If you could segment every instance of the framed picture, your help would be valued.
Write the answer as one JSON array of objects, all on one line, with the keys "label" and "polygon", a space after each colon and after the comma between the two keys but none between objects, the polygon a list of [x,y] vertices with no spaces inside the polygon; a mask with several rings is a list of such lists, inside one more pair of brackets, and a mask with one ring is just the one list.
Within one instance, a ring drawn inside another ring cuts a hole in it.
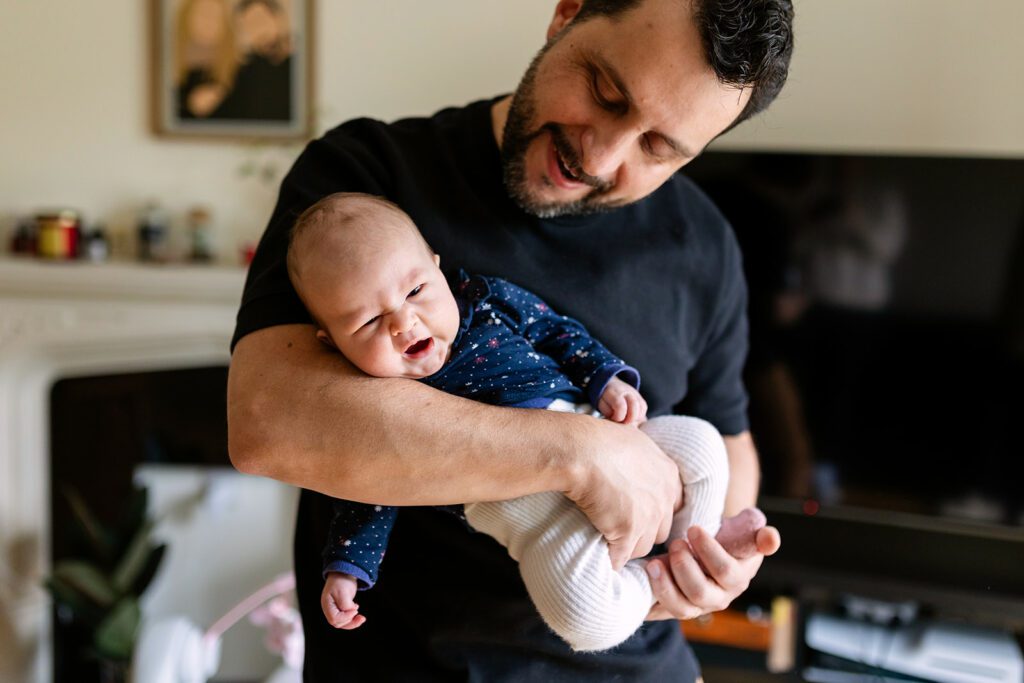
[{"label": "framed picture", "polygon": [[155,133],[168,136],[200,138],[261,138],[294,139],[308,137],[312,134],[312,0],[151,0],[152,89],[152,116]]}]

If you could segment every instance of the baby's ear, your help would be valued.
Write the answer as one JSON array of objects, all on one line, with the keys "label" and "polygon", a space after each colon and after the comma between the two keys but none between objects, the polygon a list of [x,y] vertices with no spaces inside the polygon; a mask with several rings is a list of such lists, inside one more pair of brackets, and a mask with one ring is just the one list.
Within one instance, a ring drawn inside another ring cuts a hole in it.
[{"label": "baby's ear", "polygon": [[439,267],[440,261],[440,256],[437,252],[433,254],[433,260],[434,258],[435,265]]},{"label": "baby's ear", "polygon": [[338,350],[335,344],[329,335],[326,331],[322,329],[317,329],[316,336],[319,341],[333,349]]}]

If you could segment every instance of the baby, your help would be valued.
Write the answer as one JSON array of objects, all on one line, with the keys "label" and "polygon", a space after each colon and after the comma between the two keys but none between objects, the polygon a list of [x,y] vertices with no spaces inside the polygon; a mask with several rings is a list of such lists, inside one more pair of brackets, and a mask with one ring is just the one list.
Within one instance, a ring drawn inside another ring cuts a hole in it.
[{"label": "baby", "polygon": [[[761,512],[751,508],[725,522],[721,520],[729,468],[721,436],[710,424],[695,418],[671,416],[646,419],[646,404],[639,392],[639,373],[595,341],[577,321],[555,314],[536,296],[501,279],[462,275],[453,294],[439,268],[439,257],[432,252],[409,217],[391,202],[366,195],[340,193],[326,197],[301,215],[293,229],[287,259],[292,283],[318,326],[317,337],[370,376],[415,378],[447,392],[497,405],[592,413],[642,429],[679,465],[686,503],[674,517],[670,538],[683,538],[693,523],[713,533],[736,558],[754,554],[756,531],[766,523]],[[467,504],[463,512],[468,525],[500,542],[518,562],[526,589],[544,621],[576,651],[604,650],[624,641],[639,627],[655,600],[641,560],[632,560],[619,572],[613,571],[606,543],[580,510],[560,492],[544,492],[506,501]],[[373,585],[397,511],[394,507],[337,501],[324,559],[325,584],[321,601],[326,618],[335,628],[356,628],[366,621],[353,600],[357,591]]]}]

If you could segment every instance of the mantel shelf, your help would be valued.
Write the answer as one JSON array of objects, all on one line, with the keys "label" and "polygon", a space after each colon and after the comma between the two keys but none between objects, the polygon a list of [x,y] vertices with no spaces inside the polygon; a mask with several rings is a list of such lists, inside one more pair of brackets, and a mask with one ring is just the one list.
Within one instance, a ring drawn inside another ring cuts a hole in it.
[{"label": "mantel shelf", "polygon": [[36,298],[102,301],[149,301],[238,306],[246,274],[243,268],[179,264],[155,265],[122,262],[111,262],[99,264],[83,262],[51,262],[22,258],[0,258],[0,298]]}]

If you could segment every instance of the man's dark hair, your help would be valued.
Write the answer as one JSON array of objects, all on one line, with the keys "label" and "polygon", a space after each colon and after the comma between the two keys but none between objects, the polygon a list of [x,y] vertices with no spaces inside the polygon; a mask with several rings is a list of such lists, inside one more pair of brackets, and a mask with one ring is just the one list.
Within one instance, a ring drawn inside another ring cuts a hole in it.
[{"label": "man's dark hair", "polygon": [[[705,55],[721,83],[739,88],[751,88],[751,98],[730,128],[763,110],[775,99],[786,81],[793,45],[792,21],[794,14],[791,0],[692,0],[696,24],[702,39]],[[585,0],[574,19],[574,23],[598,16],[613,18],[637,6],[645,0]]]}]

